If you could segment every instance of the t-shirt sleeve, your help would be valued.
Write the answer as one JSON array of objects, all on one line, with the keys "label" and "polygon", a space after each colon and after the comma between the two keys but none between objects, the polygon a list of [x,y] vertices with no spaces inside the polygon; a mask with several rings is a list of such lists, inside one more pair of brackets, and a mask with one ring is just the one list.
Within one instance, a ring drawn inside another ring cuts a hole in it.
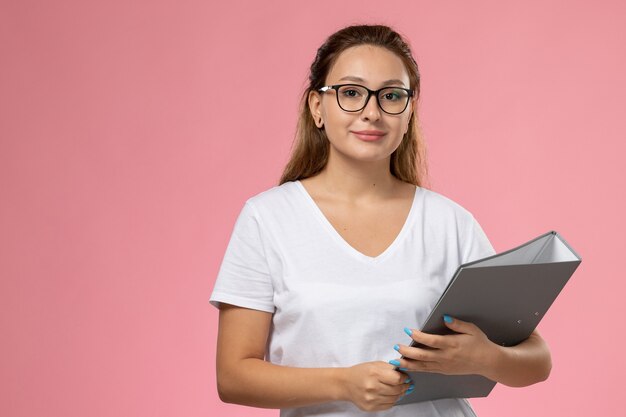
[{"label": "t-shirt sleeve", "polygon": [[273,301],[273,288],[268,263],[266,258],[258,215],[251,202],[246,201],[236,221],[220,267],[212,293],[209,300],[210,304],[218,308],[222,302],[234,305],[273,313],[275,308]]},{"label": "t-shirt sleeve", "polygon": [[466,232],[462,259],[462,263],[466,263],[490,256],[494,255],[496,252],[490,242],[478,221],[472,215],[469,222],[468,231]]}]

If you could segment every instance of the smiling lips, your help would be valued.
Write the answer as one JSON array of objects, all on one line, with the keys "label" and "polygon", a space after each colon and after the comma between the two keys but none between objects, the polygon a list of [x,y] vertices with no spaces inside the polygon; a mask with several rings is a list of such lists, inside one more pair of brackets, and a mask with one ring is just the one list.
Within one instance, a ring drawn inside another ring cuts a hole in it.
[{"label": "smiling lips", "polygon": [[353,131],[352,133],[360,139],[366,141],[373,141],[381,139],[385,134],[385,132],[374,130],[365,130],[361,131]]}]

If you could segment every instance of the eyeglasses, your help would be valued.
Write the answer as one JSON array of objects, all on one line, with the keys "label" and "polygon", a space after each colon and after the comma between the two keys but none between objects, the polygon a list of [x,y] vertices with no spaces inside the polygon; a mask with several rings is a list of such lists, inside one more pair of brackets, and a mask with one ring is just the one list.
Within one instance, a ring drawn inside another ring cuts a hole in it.
[{"label": "eyeglasses", "polygon": [[353,84],[339,84],[321,87],[318,91],[325,92],[332,89],[336,91],[336,95],[338,104],[341,109],[348,112],[356,112],[362,110],[367,104],[371,95],[376,97],[379,108],[389,114],[400,114],[406,109],[410,98],[414,95],[414,90],[398,87],[386,87],[375,91],[361,85]]}]

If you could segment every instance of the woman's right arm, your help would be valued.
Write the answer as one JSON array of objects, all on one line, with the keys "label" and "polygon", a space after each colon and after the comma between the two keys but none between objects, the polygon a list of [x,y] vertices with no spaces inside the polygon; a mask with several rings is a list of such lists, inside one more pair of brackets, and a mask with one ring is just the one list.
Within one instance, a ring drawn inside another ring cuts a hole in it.
[{"label": "woman's right arm", "polygon": [[217,382],[220,399],[225,402],[264,408],[287,408],[300,407],[334,401],[351,401],[361,409],[369,411],[389,409],[405,392],[409,386],[406,375],[395,370],[394,366],[382,361],[369,362],[345,368],[299,368],[276,365],[264,360],[266,346],[272,317],[271,313],[234,306],[222,303],[220,307],[217,349]]}]

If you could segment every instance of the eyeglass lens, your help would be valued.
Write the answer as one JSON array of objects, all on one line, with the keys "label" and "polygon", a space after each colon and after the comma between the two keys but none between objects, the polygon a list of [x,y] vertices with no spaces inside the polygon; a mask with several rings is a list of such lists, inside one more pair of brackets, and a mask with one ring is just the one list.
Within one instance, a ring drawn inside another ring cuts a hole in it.
[{"label": "eyeglass lens", "polygon": [[[338,98],[340,106],[347,111],[358,111],[364,107],[368,92],[365,88],[355,85],[345,85],[338,88]],[[400,113],[406,108],[409,97],[408,93],[404,90],[398,88],[391,87],[381,90],[378,94],[379,102],[381,107],[385,112],[392,113]]]}]

